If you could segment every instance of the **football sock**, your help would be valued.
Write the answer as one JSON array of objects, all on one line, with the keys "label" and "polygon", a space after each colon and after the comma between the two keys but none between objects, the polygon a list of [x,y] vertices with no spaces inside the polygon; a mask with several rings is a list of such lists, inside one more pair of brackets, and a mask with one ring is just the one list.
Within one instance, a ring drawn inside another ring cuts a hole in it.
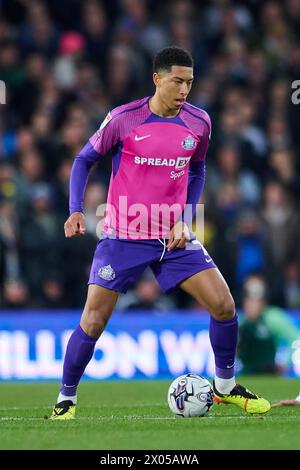
[{"label": "football sock", "polygon": [[64,360],[62,383],[60,390],[61,394],[66,397],[72,397],[76,396],[77,387],[87,365],[92,358],[96,342],[97,342],[98,338],[94,338],[87,335],[79,325],[71,336],[68,343]]},{"label": "football sock", "polygon": [[[232,319],[224,321],[215,320],[212,316],[210,319],[209,335],[215,359],[215,363],[216,377],[219,379],[223,379],[228,380],[234,378],[234,368],[238,334],[238,327],[237,314]],[[221,394],[226,388],[226,393],[229,393],[233,387],[231,387],[229,391],[228,388],[234,382],[225,382],[221,383],[219,380],[219,386],[223,389],[219,390],[216,384],[217,389]]]},{"label": "football sock", "polygon": [[75,406],[77,403],[77,395],[71,396],[67,396],[61,393],[60,392],[57,399],[57,403],[59,403],[63,401],[70,400],[72,401]]},{"label": "football sock", "polygon": [[216,376],[215,379],[215,387],[218,392],[224,395],[230,394],[231,390],[235,387],[236,384],[235,377],[233,377],[229,379],[223,379]]}]

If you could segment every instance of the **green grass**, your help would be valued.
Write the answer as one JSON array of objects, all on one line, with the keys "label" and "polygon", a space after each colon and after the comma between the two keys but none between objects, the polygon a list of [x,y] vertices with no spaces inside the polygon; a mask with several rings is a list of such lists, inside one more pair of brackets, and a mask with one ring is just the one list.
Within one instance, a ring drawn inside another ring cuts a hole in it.
[{"label": "green grass", "polygon": [[[65,422],[44,420],[44,415],[49,415],[58,391],[58,383],[0,383],[0,449],[85,449],[111,450],[116,449],[162,449],[166,450],[177,449],[185,450],[192,449],[300,449],[300,407],[286,407],[274,408],[265,416],[251,416],[234,406],[214,405],[207,417],[201,418],[178,419],[171,414],[166,403],[166,391],[171,381],[134,381],[130,382],[113,381],[109,382],[83,382],[80,386],[76,420]],[[282,399],[295,397],[299,390],[299,381],[270,377],[257,378],[245,377],[240,382],[273,402]]]}]

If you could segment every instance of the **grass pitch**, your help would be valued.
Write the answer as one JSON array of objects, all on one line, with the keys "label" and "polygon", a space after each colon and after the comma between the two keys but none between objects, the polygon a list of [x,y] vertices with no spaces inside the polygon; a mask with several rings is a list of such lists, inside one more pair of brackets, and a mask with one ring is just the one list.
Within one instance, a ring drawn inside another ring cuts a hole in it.
[{"label": "grass pitch", "polygon": [[[174,417],[169,410],[166,399],[166,394],[170,381],[137,381],[83,382],[79,389],[79,400],[76,412],[76,420],[64,422],[45,420],[44,415],[49,416],[58,392],[58,383],[0,383],[0,449],[46,450],[61,449],[133,450],[144,449],[176,450],[267,449],[300,449],[300,407],[285,407],[273,408],[268,414],[251,416],[234,406],[214,405],[206,417],[182,419]],[[269,377],[243,377],[238,381],[272,402],[282,399],[294,398],[299,392],[300,381]]]}]

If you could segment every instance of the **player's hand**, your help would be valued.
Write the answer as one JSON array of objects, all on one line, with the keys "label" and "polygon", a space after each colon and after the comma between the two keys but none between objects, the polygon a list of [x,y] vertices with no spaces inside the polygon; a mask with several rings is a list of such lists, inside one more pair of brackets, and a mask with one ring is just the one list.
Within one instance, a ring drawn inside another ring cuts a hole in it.
[{"label": "player's hand", "polygon": [[294,399],[292,400],[283,400],[279,402],[275,403],[274,402],[271,406],[273,407],[284,406],[300,406],[300,401]]},{"label": "player's hand", "polygon": [[175,223],[173,227],[170,232],[169,239],[167,246],[167,250],[170,251],[173,249],[185,248],[186,242],[190,240],[190,235],[188,226],[184,222],[180,221],[176,223]]},{"label": "player's hand", "polygon": [[85,222],[83,213],[79,212],[73,212],[67,220],[64,225],[65,237],[67,238],[71,238],[71,237],[84,235],[86,230],[85,226]]}]

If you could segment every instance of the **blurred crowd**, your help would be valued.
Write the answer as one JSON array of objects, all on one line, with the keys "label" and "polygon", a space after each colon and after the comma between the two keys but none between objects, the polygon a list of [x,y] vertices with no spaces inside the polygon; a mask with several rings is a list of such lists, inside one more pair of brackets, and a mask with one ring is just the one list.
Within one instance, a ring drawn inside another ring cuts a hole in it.
[{"label": "blurred crowd", "polygon": [[[300,0],[275,1],[185,0],[0,0],[0,79],[6,83],[6,104],[0,104],[0,305],[5,308],[40,307],[82,307],[85,297],[87,280],[96,240],[96,207],[105,201],[111,168],[110,158],[102,158],[93,170],[86,190],[85,205],[87,232],[85,237],[65,240],[62,226],[68,215],[68,184],[73,159],[110,110],[118,105],[153,94],[152,59],[159,49],[174,44],[192,51],[195,63],[195,82],[188,101],[208,111],[212,120],[212,138],[207,157],[207,177],[204,196],[205,210],[205,245],[226,279],[239,306],[242,301],[242,288],[247,278],[255,273],[263,275],[269,287],[269,302],[285,308],[300,308],[300,219],[299,215],[300,175],[300,106],[292,103],[292,82],[300,79]],[[143,308],[164,311],[170,308],[197,308],[193,301],[178,293],[164,298],[150,273],[146,272],[136,287],[120,299],[119,308]]]}]

